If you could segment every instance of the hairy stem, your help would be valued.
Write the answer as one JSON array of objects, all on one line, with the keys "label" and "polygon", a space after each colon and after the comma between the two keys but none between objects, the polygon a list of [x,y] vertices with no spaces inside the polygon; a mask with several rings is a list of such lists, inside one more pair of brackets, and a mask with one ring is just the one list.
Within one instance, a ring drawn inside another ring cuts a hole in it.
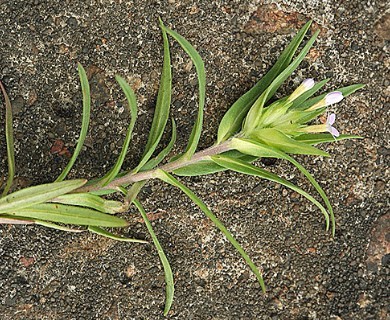
[{"label": "hairy stem", "polygon": [[121,177],[115,179],[105,186],[91,185],[87,185],[73,191],[74,192],[88,192],[102,190],[112,189],[116,189],[121,186],[128,185],[133,183],[147,180],[151,179],[156,178],[156,174],[158,169],[169,172],[192,165],[205,160],[209,160],[210,157],[216,155],[232,150],[231,141],[232,140],[228,140],[220,144],[212,146],[204,150],[198,152],[194,154],[191,158],[187,160],[179,159],[156,168],[146,171],[135,173],[131,172]]}]

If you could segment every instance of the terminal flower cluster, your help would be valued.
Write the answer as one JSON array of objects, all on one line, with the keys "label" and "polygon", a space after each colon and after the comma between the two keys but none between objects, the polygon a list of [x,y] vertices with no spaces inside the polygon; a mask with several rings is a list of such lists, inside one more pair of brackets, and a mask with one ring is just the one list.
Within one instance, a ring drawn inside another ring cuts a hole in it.
[{"label": "terminal flower cluster", "polygon": [[251,131],[246,131],[244,126],[244,136],[252,138],[262,138],[262,133],[268,133],[271,131],[265,129],[273,128],[284,135],[288,138],[293,138],[306,133],[330,133],[334,137],[339,137],[340,133],[333,125],[337,116],[333,113],[328,115],[326,123],[320,124],[309,124],[312,120],[327,112],[326,108],[331,105],[340,102],[344,97],[341,91],[334,91],[327,94],[321,99],[309,107],[300,105],[299,100],[303,95],[313,89],[315,82],[311,77],[303,81],[299,87],[290,95],[274,102],[267,107],[261,109],[259,119],[256,126]]}]

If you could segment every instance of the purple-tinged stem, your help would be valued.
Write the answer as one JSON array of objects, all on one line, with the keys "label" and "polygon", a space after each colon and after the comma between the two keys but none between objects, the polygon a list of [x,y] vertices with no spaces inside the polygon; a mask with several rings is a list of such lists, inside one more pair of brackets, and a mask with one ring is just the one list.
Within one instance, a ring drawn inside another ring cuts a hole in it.
[{"label": "purple-tinged stem", "polygon": [[232,150],[231,144],[231,140],[228,140],[220,144],[212,146],[204,150],[200,151],[196,153],[188,160],[180,158],[170,163],[165,164],[158,168],[142,172],[134,173],[131,172],[121,177],[115,179],[105,186],[89,185],[81,187],[73,191],[78,193],[112,189],[116,189],[121,186],[131,184],[137,182],[151,179],[156,178],[156,173],[157,169],[163,170],[167,172],[171,172],[178,169],[183,168],[187,166],[195,164],[201,161],[208,160],[212,156],[216,155]]}]

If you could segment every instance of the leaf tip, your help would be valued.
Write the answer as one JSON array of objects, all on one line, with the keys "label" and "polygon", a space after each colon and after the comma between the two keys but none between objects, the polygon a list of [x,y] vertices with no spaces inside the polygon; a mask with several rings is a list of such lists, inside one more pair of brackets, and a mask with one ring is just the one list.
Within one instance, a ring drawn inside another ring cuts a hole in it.
[{"label": "leaf tip", "polygon": [[85,73],[85,69],[84,68],[80,62],[77,62],[77,66],[79,73],[81,73],[79,72]]},{"label": "leaf tip", "polygon": [[164,33],[165,33],[167,28],[164,23],[160,16],[158,18],[160,27],[163,32]]},{"label": "leaf tip", "polygon": [[357,90],[364,88],[366,85],[367,84],[359,83],[361,84],[356,84],[357,88]]}]

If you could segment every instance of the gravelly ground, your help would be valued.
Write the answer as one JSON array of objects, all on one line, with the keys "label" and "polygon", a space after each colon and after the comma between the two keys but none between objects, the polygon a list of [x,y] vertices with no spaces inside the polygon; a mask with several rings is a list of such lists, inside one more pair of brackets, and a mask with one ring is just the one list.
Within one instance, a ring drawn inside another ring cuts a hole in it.
[{"label": "gravelly ground", "polygon": [[[300,158],[326,189],[335,208],[338,224],[335,240],[325,233],[321,214],[297,195],[273,184],[231,173],[182,180],[197,192],[237,237],[263,271],[269,292],[263,296],[255,279],[237,253],[196,207],[178,191],[157,182],[150,183],[140,197],[154,221],[154,226],[174,270],[176,289],[174,304],[169,319],[388,319],[389,242],[388,183],[388,159],[389,67],[390,13],[385,1],[273,1],[273,6],[260,1],[135,1],[18,1],[0,0],[0,79],[5,85],[13,101],[18,182],[23,186],[52,181],[67,162],[66,156],[51,155],[50,148],[60,138],[71,152],[77,138],[81,114],[81,97],[75,65],[80,61],[87,69],[91,80],[93,104],[91,131],[85,148],[71,177],[94,177],[106,170],[114,163],[126,130],[128,116],[122,105],[123,99],[112,77],[118,73],[126,77],[136,91],[140,109],[139,120],[126,166],[135,166],[141,154],[155,103],[162,60],[162,43],[157,20],[158,16],[197,47],[206,64],[208,96],[201,149],[212,144],[219,121],[229,106],[264,74],[300,26],[311,18],[322,31],[315,47],[280,93],[289,91],[306,77],[318,79],[332,77],[328,90],[354,83],[366,83],[366,87],[333,108],[338,114],[337,127],[343,132],[363,135],[366,139],[323,146],[333,155],[329,159],[306,157]],[[164,279],[157,254],[151,246],[118,243],[87,234],[73,235],[37,227],[0,226],[0,319],[163,319]],[[174,77],[173,113],[180,129],[176,151],[184,148],[196,109],[196,76],[189,58],[172,42]],[[283,162],[276,162],[270,169],[309,189],[298,172]],[[131,225],[125,234],[149,239],[145,227],[132,210]],[[3,174],[6,167],[4,142],[0,147]]]}]

